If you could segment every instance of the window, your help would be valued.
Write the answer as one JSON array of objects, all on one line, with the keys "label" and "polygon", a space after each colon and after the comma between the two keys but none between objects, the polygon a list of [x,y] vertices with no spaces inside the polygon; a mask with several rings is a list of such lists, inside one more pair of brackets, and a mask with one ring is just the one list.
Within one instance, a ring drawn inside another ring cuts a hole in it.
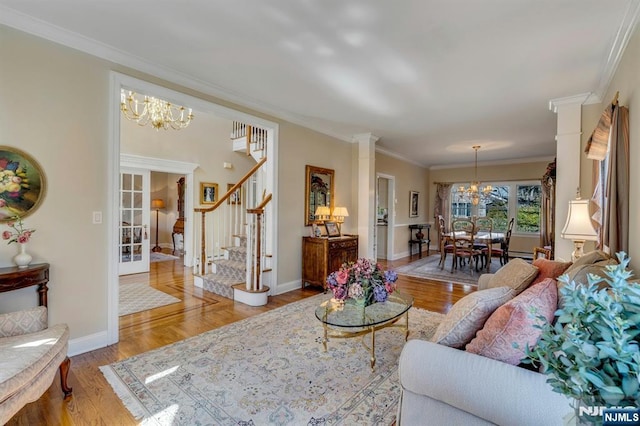
[{"label": "window", "polygon": [[493,221],[493,229],[499,232],[506,232],[510,218],[515,217],[514,232],[521,234],[537,234],[540,230],[541,188],[540,182],[516,182],[502,183],[484,182],[483,186],[489,184],[493,187],[491,193],[480,201],[477,207],[477,212],[474,212],[474,207],[470,201],[460,197],[457,191],[460,185],[468,186],[468,184],[453,184],[451,191],[451,210],[452,218],[476,216],[481,217],[490,217]]}]

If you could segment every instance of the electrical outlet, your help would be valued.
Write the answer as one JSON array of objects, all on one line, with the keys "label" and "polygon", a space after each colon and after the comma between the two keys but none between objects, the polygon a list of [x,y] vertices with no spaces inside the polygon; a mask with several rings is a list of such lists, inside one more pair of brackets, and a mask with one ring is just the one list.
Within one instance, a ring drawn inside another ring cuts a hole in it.
[{"label": "electrical outlet", "polygon": [[92,220],[93,224],[101,224],[102,222],[102,212],[100,211],[94,211],[93,214]]}]

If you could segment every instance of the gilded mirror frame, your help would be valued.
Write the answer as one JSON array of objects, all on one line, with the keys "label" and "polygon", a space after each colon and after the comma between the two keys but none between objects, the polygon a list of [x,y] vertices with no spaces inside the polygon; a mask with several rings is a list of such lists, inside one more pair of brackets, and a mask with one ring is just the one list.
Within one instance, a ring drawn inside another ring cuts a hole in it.
[{"label": "gilded mirror frame", "polygon": [[335,181],[334,174],[334,170],[308,165],[306,165],[305,196],[305,226],[310,226],[317,221],[315,214],[317,206],[329,206],[331,212],[334,208],[334,187]]}]

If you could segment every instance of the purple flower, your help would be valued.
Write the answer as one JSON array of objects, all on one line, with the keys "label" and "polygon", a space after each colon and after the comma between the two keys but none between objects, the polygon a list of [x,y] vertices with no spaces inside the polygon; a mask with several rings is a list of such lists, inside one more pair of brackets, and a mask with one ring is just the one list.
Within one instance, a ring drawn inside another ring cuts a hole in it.
[{"label": "purple flower", "polygon": [[377,302],[384,302],[387,300],[388,294],[386,290],[383,286],[375,286],[373,289],[374,296],[374,300]]},{"label": "purple flower", "polygon": [[332,290],[334,297],[337,300],[345,300],[347,297],[347,292],[346,287],[342,286],[336,286],[338,287],[333,287]]},{"label": "purple flower", "polygon": [[396,282],[398,277],[397,273],[395,271],[391,270],[388,270],[384,272],[385,281],[392,283]]},{"label": "purple flower", "polygon": [[326,281],[330,288],[331,287],[332,288],[337,286],[338,285],[336,277],[336,272],[332,272],[332,273],[328,275]]}]

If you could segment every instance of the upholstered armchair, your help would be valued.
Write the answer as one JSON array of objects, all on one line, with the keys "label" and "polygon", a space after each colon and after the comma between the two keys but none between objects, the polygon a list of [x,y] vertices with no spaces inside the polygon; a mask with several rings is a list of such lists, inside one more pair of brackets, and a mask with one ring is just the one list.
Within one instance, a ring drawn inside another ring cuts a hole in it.
[{"label": "upholstered armchair", "polygon": [[67,383],[70,361],[67,356],[69,332],[67,324],[59,324],[48,328],[47,308],[43,306],[0,315],[0,424],[4,424],[26,404],[37,400],[51,386],[57,370],[60,370],[61,385],[65,398],[71,395],[72,390]]}]

